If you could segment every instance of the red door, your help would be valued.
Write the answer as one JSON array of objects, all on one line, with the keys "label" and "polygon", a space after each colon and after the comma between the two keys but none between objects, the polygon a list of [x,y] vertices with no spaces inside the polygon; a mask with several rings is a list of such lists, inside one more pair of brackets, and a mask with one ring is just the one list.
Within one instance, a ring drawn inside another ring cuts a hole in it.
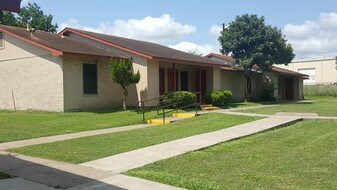
[{"label": "red door", "polygon": [[285,90],[286,100],[293,100],[294,98],[294,82],[293,78],[285,78]]},{"label": "red door", "polygon": [[[196,80],[195,85],[196,83],[196,92],[200,92],[200,96],[197,96],[198,101],[202,101],[203,98],[206,92],[206,71],[204,70],[202,70],[201,73],[198,71],[196,71],[195,80]],[[201,100],[200,98],[201,96]]]},{"label": "red door", "polygon": [[171,92],[178,90],[178,70],[175,71],[175,77],[174,74],[173,69],[168,69],[168,91]]},{"label": "red door", "polygon": [[164,94],[165,90],[165,69],[163,68],[159,68],[159,93],[160,95]]}]

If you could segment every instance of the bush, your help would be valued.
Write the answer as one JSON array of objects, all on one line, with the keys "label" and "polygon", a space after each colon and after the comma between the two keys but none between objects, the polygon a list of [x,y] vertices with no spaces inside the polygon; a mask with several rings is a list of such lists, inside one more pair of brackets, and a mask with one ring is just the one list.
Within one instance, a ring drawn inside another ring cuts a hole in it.
[{"label": "bush", "polygon": [[176,100],[178,106],[181,107],[189,105],[195,103],[196,99],[196,95],[192,92],[186,91],[175,91],[177,92],[172,92],[164,93],[162,96],[162,98],[164,102],[164,104],[170,104],[175,103]]},{"label": "bush", "polygon": [[213,93],[209,92],[205,94],[204,97],[203,102],[207,104],[212,104],[211,94]]},{"label": "bush", "polygon": [[227,90],[221,91],[217,90],[219,91],[215,91],[211,92],[205,94],[204,98],[204,102],[207,104],[219,105],[228,104],[232,101],[232,92]]},{"label": "bush", "polygon": [[220,91],[213,91],[211,94],[211,100],[212,104],[217,106],[222,105],[223,105],[224,101],[225,101],[225,97],[223,93]]},{"label": "bush", "polygon": [[261,98],[260,100],[265,101],[275,100],[274,93],[275,92],[274,85],[273,81],[269,80],[265,80],[263,83],[262,87]]},{"label": "bush", "polygon": [[224,104],[228,104],[231,103],[232,99],[232,92],[228,90],[223,90],[225,91],[221,91],[224,95],[225,98],[224,103]]}]

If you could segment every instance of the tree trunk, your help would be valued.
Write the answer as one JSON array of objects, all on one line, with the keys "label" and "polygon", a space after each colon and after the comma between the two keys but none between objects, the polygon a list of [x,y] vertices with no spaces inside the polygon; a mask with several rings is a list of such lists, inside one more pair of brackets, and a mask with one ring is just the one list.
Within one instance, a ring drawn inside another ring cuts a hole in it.
[{"label": "tree trunk", "polygon": [[126,103],[127,98],[128,94],[127,88],[124,88],[123,97],[122,96],[123,106],[123,110],[126,111],[127,110]]}]

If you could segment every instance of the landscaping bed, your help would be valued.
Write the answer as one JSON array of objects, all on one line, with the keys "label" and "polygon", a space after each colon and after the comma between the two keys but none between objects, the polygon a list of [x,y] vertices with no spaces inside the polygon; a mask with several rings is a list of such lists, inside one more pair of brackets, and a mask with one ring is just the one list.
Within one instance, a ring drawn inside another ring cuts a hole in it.
[{"label": "landscaping bed", "polygon": [[262,118],[260,117],[237,116],[233,115],[217,114],[207,114],[196,117],[175,122],[171,124],[152,126],[153,127],[128,131],[80,138],[69,140],[37,145],[11,149],[9,151],[27,155],[73,163],[81,163],[133,150],[153,145],[178,139],[199,134],[210,132],[245,123],[260,119]]},{"label": "landscaping bed", "polygon": [[138,177],[171,185],[189,189],[302,189],[335,189],[337,185],[337,121],[303,121],[287,127],[274,130],[244,138],[220,144],[213,147],[161,161],[136,169],[126,172],[127,175]]}]

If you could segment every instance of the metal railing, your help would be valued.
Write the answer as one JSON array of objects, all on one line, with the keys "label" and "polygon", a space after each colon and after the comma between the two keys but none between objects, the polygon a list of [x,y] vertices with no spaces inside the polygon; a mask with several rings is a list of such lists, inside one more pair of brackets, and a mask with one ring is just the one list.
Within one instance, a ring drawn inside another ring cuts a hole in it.
[{"label": "metal railing", "polygon": [[[142,115],[143,123],[146,123],[145,117],[145,113],[150,111],[157,110],[157,115],[162,115],[163,122],[164,124],[168,113],[174,112],[179,113],[179,109],[183,109],[185,108],[194,106],[195,108],[195,113],[198,114],[198,107],[200,104],[200,102],[198,102],[197,95],[201,93],[199,92],[195,92],[194,94],[196,95],[195,102],[192,103],[187,105],[184,105],[182,101],[184,97],[188,96],[189,95],[177,97],[175,99],[167,100],[163,100],[160,98],[155,98],[144,100],[137,101],[138,106],[139,104],[139,110],[138,108],[137,113],[141,113]],[[156,106],[154,107],[150,107],[145,105],[145,103],[150,102],[152,101],[156,101]]]}]

